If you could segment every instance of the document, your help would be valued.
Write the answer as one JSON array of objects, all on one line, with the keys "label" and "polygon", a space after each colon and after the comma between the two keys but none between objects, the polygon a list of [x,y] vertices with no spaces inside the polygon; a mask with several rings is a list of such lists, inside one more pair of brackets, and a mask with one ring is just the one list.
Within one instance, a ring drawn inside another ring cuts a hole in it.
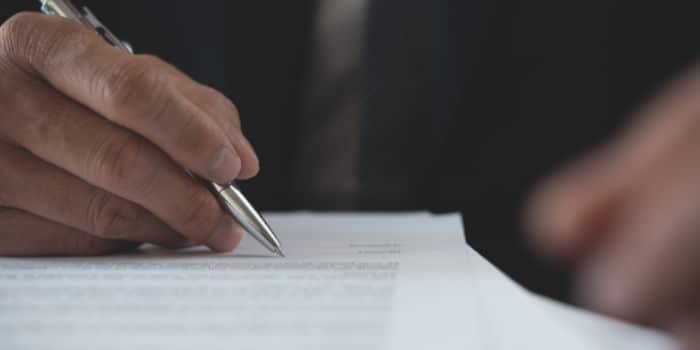
[{"label": "document", "polygon": [[0,349],[280,349],[424,349],[438,347],[446,349],[478,348],[473,294],[460,218],[456,216],[431,217],[427,214],[409,215],[350,215],[278,214],[267,217],[282,239],[287,258],[273,257],[248,236],[233,254],[213,254],[201,248],[172,252],[151,247],[126,255],[90,258],[0,258]]},{"label": "document", "polygon": [[664,333],[613,319],[551,300],[534,294],[514,282],[470,247],[467,248],[470,264],[470,273],[475,281],[476,297],[480,314],[478,318],[483,330],[480,335],[486,349],[605,349],[663,350],[680,349],[678,345]]},{"label": "document", "polygon": [[[592,319],[577,310],[560,311],[561,306],[531,294],[511,281],[466,245],[459,215],[435,216],[423,213],[401,214],[327,214],[295,213],[266,216],[279,235],[288,258],[274,257],[247,236],[233,254],[214,254],[202,249],[169,251],[149,246],[125,255],[89,258],[0,258],[0,349],[377,349],[561,349],[624,348],[626,344],[652,349],[671,349],[673,344],[664,335],[597,316]],[[600,334],[613,339],[622,328],[625,341],[600,341]],[[595,328],[596,333],[579,333],[577,327]]]}]

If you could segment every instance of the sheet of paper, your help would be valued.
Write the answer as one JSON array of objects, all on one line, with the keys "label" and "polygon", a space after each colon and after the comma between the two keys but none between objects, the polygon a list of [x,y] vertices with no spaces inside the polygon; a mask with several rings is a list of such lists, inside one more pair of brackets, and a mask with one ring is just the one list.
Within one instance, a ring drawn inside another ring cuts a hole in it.
[{"label": "sheet of paper", "polygon": [[675,346],[665,335],[564,306],[536,296],[515,284],[464,242],[460,217],[422,214],[295,214],[271,214],[267,217],[282,238],[288,258],[282,259],[270,256],[255,241],[246,238],[234,254],[212,254],[200,249],[172,252],[151,248],[120,256],[94,258],[0,259],[0,348],[5,349],[266,349],[523,349],[671,349]]},{"label": "sheet of paper", "polygon": [[482,338],[489,349],[624,349],[644,350],[648,349],[665,350],[678,349],[677,345],[666,334],[619,321],[559,303],[534,294],[519,286],[470,247],[467,247],[472,275],[474,279],[480,313],[479,318],[483,326]]},{"label": "sheet of paper", "polygon": [[407,215],[334,215],[293,214],[268,216],[282,239],[287,259],[272,257],[252,240],[245,240],[234,254],[211,254],[202,250],[173,252],[151,249],[128,255],[94,258],[0,259],[0,337],[3,349],[130,349],[137,348],[160,349],[274,349],[426,349],[438,346],[443,349],[482,348],[476,321],[474,293],[459,216],[432,217],[427,214]]},{"label": "sheet of paper", "polygon": [[531,301],[535,307],[549,314],[551,318],[575,333],[582,339],[586,339],[591,348],[604,349],[631,349],[638,350],[649,349],[664,350],[681,349],[680,345],[671,339],[669,335],[661,332],[622,322],[556,302],[533,294]]}]

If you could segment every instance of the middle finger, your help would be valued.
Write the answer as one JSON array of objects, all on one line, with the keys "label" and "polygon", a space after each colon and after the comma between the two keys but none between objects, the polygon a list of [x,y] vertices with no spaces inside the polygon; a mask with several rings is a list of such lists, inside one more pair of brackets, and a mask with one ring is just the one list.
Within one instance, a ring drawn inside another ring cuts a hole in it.
[{"label": "middle finger", "polygon": [[41,158],[83,179],[89,183],[142,206],[154,214],[171,227],[196,243],[207,243],[213,250],[224,251],[233,249],[240,238],[237,226],[231,218],[224,213],[212,195],[192,179],[165,154],[142,137],[105,120],[86,108],[68,99],[37,80],[14,80],[23,82],[14,88],[21,92],[5,101],[5,105],[15,113],[0,119],[0,129],[5,131],[7,137]]},{"label": "middle finger", "polygon": [[58,223],[63,224],[102,239],[148,242],[171,248],[181,248],[187,243],[184,237],[175,232],[141,207],[137,205],[91,185],[60,169],[37,158],[25,150],[0,143],[0,176],[3,180],[0,184],[0,196],[4,205],[23,210]]}]

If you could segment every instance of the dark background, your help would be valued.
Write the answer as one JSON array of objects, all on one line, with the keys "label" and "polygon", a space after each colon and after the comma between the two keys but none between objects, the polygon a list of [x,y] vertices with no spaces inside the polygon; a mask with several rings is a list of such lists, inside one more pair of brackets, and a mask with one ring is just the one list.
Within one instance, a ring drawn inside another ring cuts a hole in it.
[{"label": "dark background", "polygon": [[[697,2],[597,1],[577,2],[555,1],[404,1],[391,0],[373,3],[367,41],[371,98],[367,112],[378,118],[365,130],[362,176],[369,179],[405,174],[406,181],[382,196],[367,196],[357,207],[363,210],[405,210],[462,211],[469,243],[516,280],[536,291],[568,301],[570,270],[549,265],[530,250],[520,227],[519,215],[528,192],[542,176],[613,134],[644,100],[652,96],[666,80],[678,74],[697,58],[700,6]],[[295,199],[293,180],[297,129],[308,42],[315,3],[311,1],[130,1],[88,1],[89,6],[117,35],[129,40],[139,52],[158,54],[194,77],[228,94],[240,108],[245,130],[261,157],[262,171],[259,177],[243,185],[256,204],[268,210],[323,209],[303,207]],[[3,0],[0,9],[2,20],[21,10],[37,10],[38,1]],[[427,136],[418,138],[411,131],[425,131]]]}]

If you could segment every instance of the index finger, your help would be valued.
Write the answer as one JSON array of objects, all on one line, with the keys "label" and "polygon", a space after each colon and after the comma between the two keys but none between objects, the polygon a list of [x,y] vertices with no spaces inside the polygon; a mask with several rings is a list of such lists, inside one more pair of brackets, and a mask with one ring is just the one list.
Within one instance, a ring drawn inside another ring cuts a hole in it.
[{"label": "index finger", "polygon": [[[159,147],[177,162],[205,178],[220,183],[227,183],[237,178],[243,168],[256,165],[243,164],[235,145],[208,112],[198,107],[191,98],[179,92],[196,90],[202,93],[212,93],[205,89],[188,89],[186,85],[200,85],[193,81],[179,78],[167,64],[152,56],[133,56],[109,45],[97,34],[79,24],[65,19],[37,14],[19,14],[4,24],[1,36],[9,43],[4,45],[7,54],[13,62],[28,71],[36,72],[58,90],[115,123],[137,132]],[[227,115],[216,117],[230,121],[232,129],[238,129],[236,109],[218,111]]]}]

